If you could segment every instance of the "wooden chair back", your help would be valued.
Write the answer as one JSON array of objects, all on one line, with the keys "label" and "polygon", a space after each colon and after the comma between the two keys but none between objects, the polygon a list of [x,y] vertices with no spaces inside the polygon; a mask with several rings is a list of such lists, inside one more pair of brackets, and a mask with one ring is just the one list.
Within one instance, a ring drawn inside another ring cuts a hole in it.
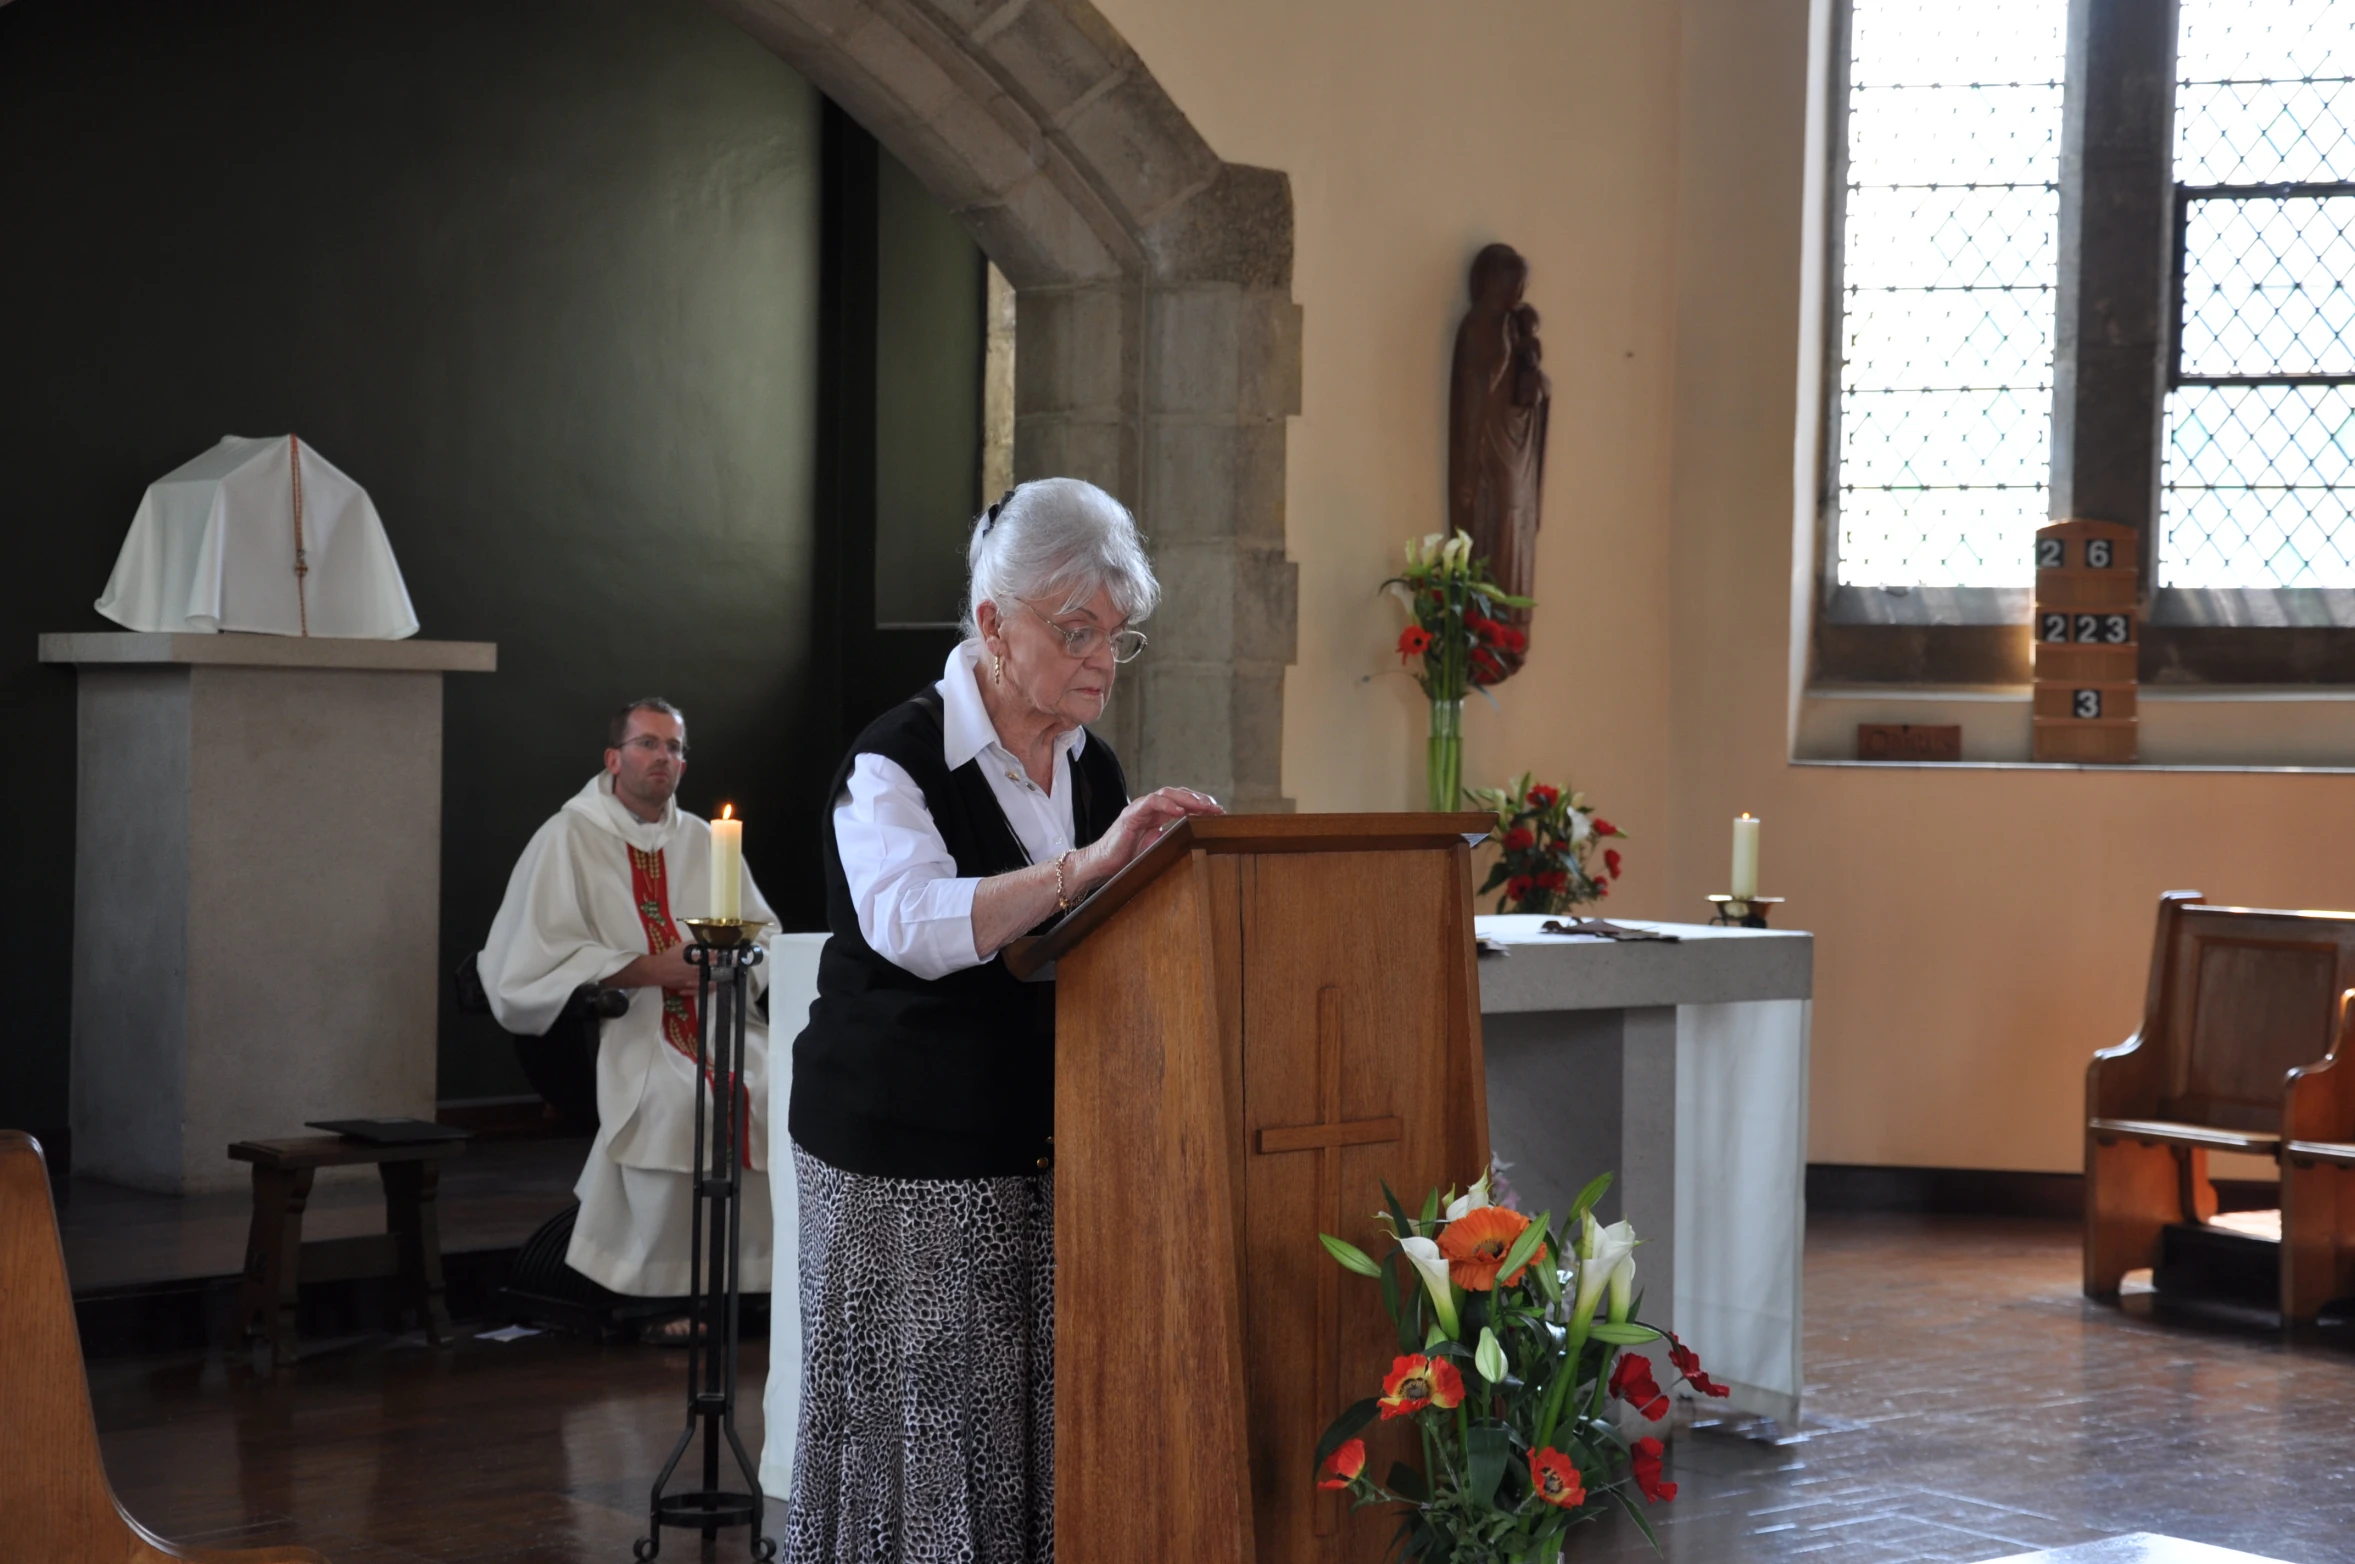
[{"label": "wooden chair back", "polygon": [[2266,910],[2201,904],[2196,893],[2175,892],[2162,899],[2144,1025],[2133,1050],[2103,1059],[2092,1110],[2101,1117],[2163,1120],[2277,1134],[2282,1126],[2285,1081],[2292,1071],[2317,1064],[2334,1053],[2341,993],[2355,984],[2355,914]]},{"label": "wooden chair back", "polygon": [[157,1564],[169,1560],[196,1560],[211,1564],[327,1564],[307,1548],[281,1547],[247,1550],[185,1550],[154,1537],[124,1513],[111,1490],[98,1443],[74,1312],[42,1153],[36,1141],[21,1132],[0,1130],[0,1343],[0,1408],[0,1537],[8,1557],[54,1564]]}]

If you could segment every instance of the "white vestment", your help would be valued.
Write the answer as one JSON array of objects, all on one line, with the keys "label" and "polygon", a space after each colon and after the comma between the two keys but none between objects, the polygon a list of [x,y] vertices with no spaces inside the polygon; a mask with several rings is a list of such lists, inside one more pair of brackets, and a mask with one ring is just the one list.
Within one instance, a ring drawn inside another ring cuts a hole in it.
[{"label": "white vestment", "polygon": [[420,628],[381,521],[366,491],[308,445],[288,436],[252,439],[231,436],[151,485],[141,501],[97,610],[134,631],[190,633],[237,632],[401,640]]},{"label": "white vestment", "polygon": [[[658,873],[671,927],[684,938],[683,919],[709,910],[709,823],[670,804],[658,822],[641,822],[614,798],[610,776],[600,773],[535,834],[516,867],[477,965],[494,1014],[508,1032],[545,1034],[578,986],[601,982],[657,948],[634,893],[633,864]],[[582,1205],[567,1258],[571,1266],[616,1293],[671,1298],[690,1292],[690,1227],[695,1103],[700,1085],[689,1035],[685,1053],[665,1035],[663,994],[655,989],[634,989],[627,1014],[602,1024],[597,1062],[598,1132],[575,1190]],[[750,1166],[742,1172],[741,1277],[745,1292],[768,1292],[771,1272],[768,1033],[756,1010],[748,1020],[745,1071],[748,1093]],[[744,919],[775,921],[746,867],[740,884]],[[766,968],[755,966],[751,978],[754,998],[766,987]]]}]

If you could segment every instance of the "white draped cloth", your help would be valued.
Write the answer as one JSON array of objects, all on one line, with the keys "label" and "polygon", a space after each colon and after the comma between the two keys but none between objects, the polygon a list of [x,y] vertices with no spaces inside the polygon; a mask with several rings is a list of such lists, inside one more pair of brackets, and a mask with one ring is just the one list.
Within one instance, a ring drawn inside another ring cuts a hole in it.
[{"label": "white draped cloth", "polygon": [[420,628],[380,519],[366,491],[305,443],[290,435],[255,439],[231,436],[148,487],[96,609],[135,632],[225,632],[401,640]]},{"label": "white draped cloth", "polygon": [[[545,1034],[578,986],[605,980],[658,946],[638,894],[643,885],[681,938],[684,917],[704,915],[710,904],[709,823],[670,804],[656,822],[641,821],[614,797],[610,776],[599,773],[534,835],[517,865],[477,965],[494,1014],[508,1032]],[[672,1298],[689,1293],[691,1192],[695,1101],[701,1086],[688,1032],[675,1011],[666,1029],[663,993],[636,988],[625,1016],[603,1023],[597,1065],[599,1129],[575,1189],[582,1207],[567,1256],[571,1266],[616,1293]],[[748,1021],[745,1065],[750,1168],[743,1170],[741,1278],[745,1292],[768,1291],[771,1272],[768,1031],[756,1011]],[[747,867],[741,879],[742,917],[775,922]],[[766,987],[766,968],[751,969],[754,998]]]}]

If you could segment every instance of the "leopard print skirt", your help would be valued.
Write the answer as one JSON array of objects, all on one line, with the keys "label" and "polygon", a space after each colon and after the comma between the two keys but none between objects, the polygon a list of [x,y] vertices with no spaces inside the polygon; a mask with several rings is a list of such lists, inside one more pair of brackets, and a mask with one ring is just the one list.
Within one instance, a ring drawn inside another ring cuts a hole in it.
[{"label": "leopard print skirt", "polygon": [[906,1180],[847,1173],[796,1147],[804,1382],[784,1557],[791,1564],[1052,1564],[1053,1205],[1050,1175],[956,1180]]}]

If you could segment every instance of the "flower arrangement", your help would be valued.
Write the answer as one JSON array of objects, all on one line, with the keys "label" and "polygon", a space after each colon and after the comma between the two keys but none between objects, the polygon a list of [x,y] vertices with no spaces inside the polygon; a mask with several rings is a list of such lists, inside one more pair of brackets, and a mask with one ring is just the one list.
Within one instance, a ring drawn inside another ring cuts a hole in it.
[{"label": "flower arrangement", "polygon": [[1507,595],[1491,576],[1486,561],[1471,557],[1471,536],[1460,531],[1450,539],[1436,533],[1406,544],[1404,570],[1384,583],[1410,615],[1396,646],[1403,664],[1420,666],[1415,676],[1432,709],[1426,780],[1432,810],[1454,810],[1460,794],[1462,704],[1468,690],[1500,682],[1510,670],[1504,658],[1526,652],[1527,633],[1494,617],[1502,610],[1532,608],[1534,600]]},{"label": "flower arrangement", "polygon": [[1596,813],[1583,794],[1535,781],[1526,771],[1504,788],[1470,790],[1469,796],[1497,815],[1490,837],[1502,850],[1479,894],[1502,889],[1497,911],[1556,915],[1604,898],[1623,871],[1622,854],[1611,842],[1628,840],[1627,834]]},{"label": "flower arrangement", "polygon": [[[1648,1423],[1665,1419],[1670,1406],[1646,1357],[1621,1351],[1664,1339],[1633,1318],[1636,1237],[1629,1223],[1598,1224],[1591,1209],[1611,1183],[1607,1174],[1585,1187],[1557,1233],[1548,1213],[1534,1219],[1492,1201],[1486,1176],[1461,1197],[1434,1192],[1412,1220],[1385,1186],[1389,1209],[1379,1216],[1396,1245],[1380,1262],[1338,1237],[1319,1235],[1331,1258],[1352,1272],[1379,1280],[1401,1348],[1378,1394],[1357,1402],[1330,1425],[1316,1450],[1318,1486],[1349,1493],[1357,1506],[1398,1504],[1400,1556],[1433,1564],[1535,1564],[1553,1559],[1571,1528],[1616,1505],[1658,1546],[1643,1506],[1673,1501],[1678,1485],[1664,1479],[1662,1441],[1624,1435],[1609,1403],[1623,1402]],[[1405,1420],[1420,1438],[1421,1465],[1398,1461],[1380,1482],[1369,1475],[1363,1429]],[[1697,1355],[1670,1334],[1669,1356],[1682,1379],[1704,1396],[1723,1397],[1728,1389],[1705,1375]]]}]

